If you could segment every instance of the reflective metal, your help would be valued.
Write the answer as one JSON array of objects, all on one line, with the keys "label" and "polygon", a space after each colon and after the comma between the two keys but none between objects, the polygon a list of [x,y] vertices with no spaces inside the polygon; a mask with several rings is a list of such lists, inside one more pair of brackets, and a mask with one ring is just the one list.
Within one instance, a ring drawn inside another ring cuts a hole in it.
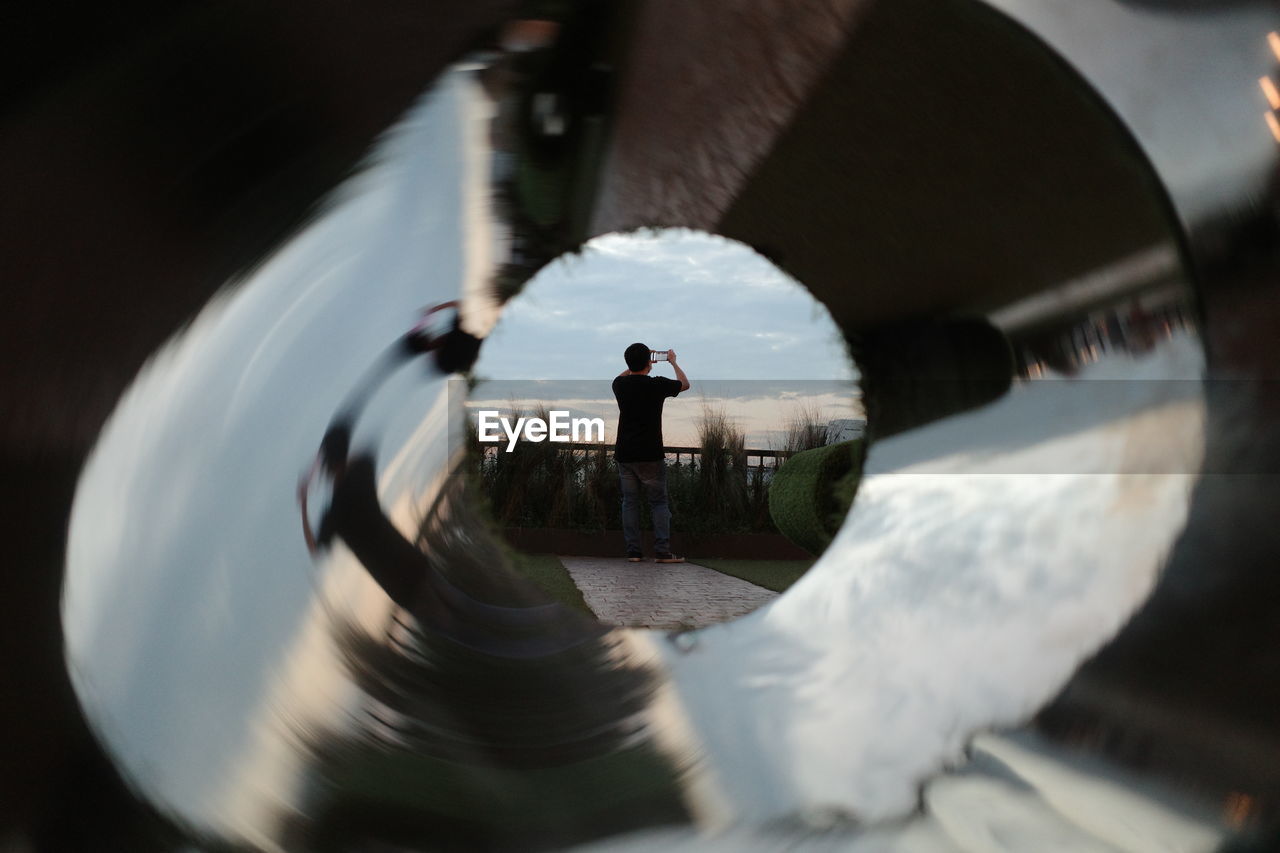
[{"label": "reflective metal", "polygon": [[[1265,85],[1280,62],[1267,37],[1280,23],[1270,4],[1053,3],[1051,1],[849,3],[843,36],[804,60],[828,72],[770,94],[766,68],[741,86],[785,113],[739,170],[657,148],[662,114],[700,140],[732,127],[727,87],[675,91],[658,107],[641,97],[665,68],[660,35],[702,11],[643,3],[624,21],[583,5],[548,50],[479,56],[446,72],[326,204],[323,214],[215,300],[155,356],[119,402],[78,482],[69,534],[63,612],[68,670],[90,725],[131,786],[200,844],[275,849],[542,848],[598,841],[610,850],[703,845],[728,849],[1212,849],[1274,838],[1277,797],[1275,561],[1277,311],[1272,116]],[[852,338],[873,403],[867,473],[840,535],[807,576],[777,602],[733,623],[676,635],[607,628],[557,605],[516,579],[448,449],[447,376],[495,324],[501,304],[550,258],[603,230],[634,224],[696,225],[750,242],[810,287]],[[705,47],[704,79],[730,81],[742,40]],[[460,299],[458,325],[416,329],[423,307]],[[652,188],[681,184],[689,206]],[[649,136],[626,133],[652,109]],[[798,30],[832,22],[796,12]]]}]

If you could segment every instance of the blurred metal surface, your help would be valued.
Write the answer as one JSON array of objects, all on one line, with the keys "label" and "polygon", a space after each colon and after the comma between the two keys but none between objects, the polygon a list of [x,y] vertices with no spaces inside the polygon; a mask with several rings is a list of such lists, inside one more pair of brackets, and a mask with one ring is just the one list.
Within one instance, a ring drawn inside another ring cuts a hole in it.
[{"label": "blurred metal surface", "polygon": [[[551,47],[520,53],[488,48],[442,76],[305,228],[288,227],[402,102],[500,14],[372,8],[310,58],[382,52],[387,75],[318,83],[281,58],[318,40],[278,10],[256,37],[277,68],[159,93],[140,119],[114,117],[164,71],[216,67],[219,26],[248,39],[250,11],[179,19],[177,41],[22,102],[4,137],[14,178],[5,257],[22,289],[5,363],[8,518],[24,578],[56,567],[72,474],[93,439],[70,519],[64,609],[68,670],[90,726],[130,787],[168,823],[205,848],[548,847],[587,841],[856,849],[1200,849],[1268,842],[1280,799],[1276,636],[1277,320],[1273,107],[1278,17],[1269,2],[1224,4],[935,0],[800,5],[783,18],[744,3],[719,10],[655,1],[618,7],[564,4]],[[513,578],[448,457],[446,372],[426,353],[392,358],[425,305],[461,297],[460,332],[483,337],[507,297],[548,260],[602,230],[652,224],[698,226],[752,244],[812,290],[852,338],[873,408],[868,474],[840,537],[810,574],[778,602],[742,621],[678,637],[605,629],[547,602]],[[324,546],[313,556],[299,524],[295,487],[353,394],[362,401],[310,504]],[[68,782],[40,784],[11,819],[22,839],[55,850],[57,817],[77,808]],[[232,270],[277,246],[153,357],[98,430],[135,368]],[[228,124],[213,107],[262,102],[262,146],[239,149]],[[393,20],[456,25],[408,69],[392,60],[412,53]],[[281,118],[302,94],[331,96],[335,124]],[[15,677],[14,740],[41,706]],[[15,650],[54,630],[47,616],[18,629]],[[124,797],[95,812],[90,829],[124,819]],[[978,730],[1024,724],[1033,727],[970,743]],[[163,142],[181,124],[193,144]]]}]

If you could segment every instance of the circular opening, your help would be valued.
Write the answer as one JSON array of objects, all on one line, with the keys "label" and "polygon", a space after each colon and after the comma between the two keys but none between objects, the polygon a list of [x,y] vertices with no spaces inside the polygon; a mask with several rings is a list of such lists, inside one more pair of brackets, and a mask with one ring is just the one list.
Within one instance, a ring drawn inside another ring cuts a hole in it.
[{"label": "circular opening", "polygon": [[[544,268],[508,306],[475,365],[466,432],[476,482],[507,542],[516,548],[515,567],[558,597],[613,624],[666,629],[707,625],[742,615],[784,591],[812,565],[843,520],[859,476],[865,421],[853,363],[839,328],[810,293],[749,246],[686,228],[601,236]],[[627,351],[639,342],[640,361],[628,366]]]}]

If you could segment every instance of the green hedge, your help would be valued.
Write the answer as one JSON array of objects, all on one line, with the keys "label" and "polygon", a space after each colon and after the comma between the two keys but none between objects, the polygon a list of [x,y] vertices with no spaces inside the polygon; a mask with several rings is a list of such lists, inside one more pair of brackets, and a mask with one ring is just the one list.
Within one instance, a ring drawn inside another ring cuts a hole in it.
[{"label": "green hedge", "polygon": [[770,512],[777,529],[798,545],[816,556],[825,549],[840,526],[851,503],[860,478],[863,449],[861,440],[857,439],[797,453],[781,466],[773,478],[768,493]]}]

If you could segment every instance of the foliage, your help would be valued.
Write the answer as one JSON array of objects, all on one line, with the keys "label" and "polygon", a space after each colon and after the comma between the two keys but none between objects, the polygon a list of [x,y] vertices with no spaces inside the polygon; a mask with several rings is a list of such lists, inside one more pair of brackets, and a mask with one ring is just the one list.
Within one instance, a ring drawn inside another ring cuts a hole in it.
[{"label": "foliage", "polygon": [[[547,527],[596,531],[620,529],[620,488],[610,446],[602,444],[572,450],[556,443],[519,441],[509,453],[503,445],[480,445],[473,422],[468,431],[473,470],[477,471],[481,494],[487,499],[496,522],[503,527]],[[773,522],[768,510],[768,476],[755,468],[748,473],[744,453],[745,435],[722,411],[704,408],[698,431],[701,454],[694,461],[668,462],[666,472],[673,530],[700,535],[715,533],[774,532]],[[642,525],[649,526],[647,504],[641,501]],[[544,407],[531,413],[546,420],[550,415]],[[513,411],[512,418],[527,416],[527,411]]]},{"label": "foliage", "polygon": [[779,469],[772,482],[769,497],[770,511],[779,531],[816,556],[827,547],[846,514],[859,480],[861,471],[862,441],[852,440],[801,452],[793,456]]}]

